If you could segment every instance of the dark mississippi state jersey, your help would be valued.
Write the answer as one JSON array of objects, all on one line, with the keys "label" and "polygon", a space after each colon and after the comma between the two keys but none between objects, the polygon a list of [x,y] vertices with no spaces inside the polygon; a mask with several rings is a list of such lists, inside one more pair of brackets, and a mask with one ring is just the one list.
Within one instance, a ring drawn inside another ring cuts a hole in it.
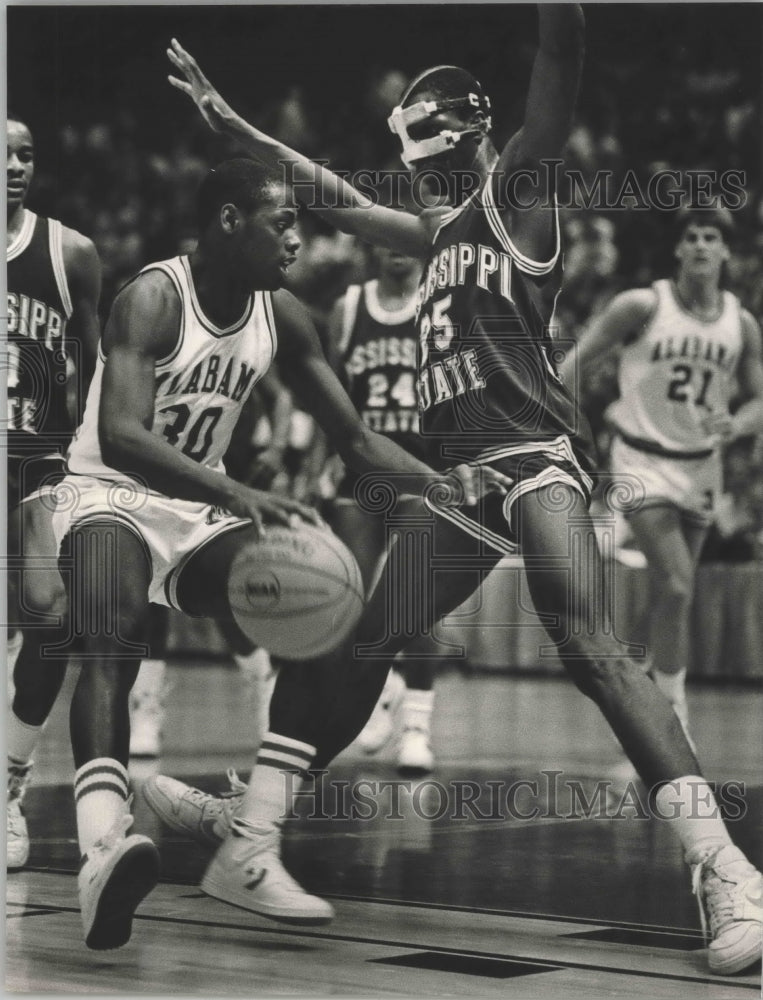
[{"label": "dark mississippi state jersey", "polygon": [[25,208],[21,230],[7,249],[7,281],[8,327],[6,368],[8,405],[6,425],[9,455],[14,456],[33,452],[63,453],[73,430],[67,408],[67,363],[66,324],[73,310],[64,266],[61,222],[43,218]]},{"label": "dark mississippi state jersey", "polygon": [[545,442],[567,435],[583,468],[594,468],[593,451],[589,428],[557,373],[550,330],[554,302],[560,287],[562,269],[557,212],[555,254],[546,262],[533,261],[517,249],[509,236],[495,203],[491,177],[465,204],[438,219],[428,264],[424,270],[418,297],[419,374],[417,385],[422,429],[430,462],[441,469],[488,453],[500,459],[502,449]]}]

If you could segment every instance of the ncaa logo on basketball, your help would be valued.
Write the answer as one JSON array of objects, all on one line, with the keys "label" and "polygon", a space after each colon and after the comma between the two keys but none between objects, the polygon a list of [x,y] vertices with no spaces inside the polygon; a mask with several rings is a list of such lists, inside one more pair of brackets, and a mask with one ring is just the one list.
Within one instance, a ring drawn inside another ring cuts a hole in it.
[{"label": "ncaa logo on basketball", "polygon": [[245,595],[250,607],[262,610],[275,605],[280,598],[281,590],[278,579],[273,574],[267,577],[246,580],[244,587]]}]

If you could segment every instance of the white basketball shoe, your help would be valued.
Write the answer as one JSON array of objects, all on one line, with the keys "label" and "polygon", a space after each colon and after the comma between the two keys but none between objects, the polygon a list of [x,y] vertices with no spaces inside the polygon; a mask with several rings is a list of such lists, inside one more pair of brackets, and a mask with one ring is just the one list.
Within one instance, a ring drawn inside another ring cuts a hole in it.
[{"label": "white basketball shoe", "polygon": [[397,718],[407,688],[404,679],[397,670],[391,669],[389,673],[382,692],[375,708],[366,725],[357,738],[357,745],[367,754],[377,753],[390,739],[394,731]]},{"label": "white basketball shoe", "polygon": [[7,870],[16,870],[24,867],[27,863],[30,851],[30,843],[27,825],[22,809],[23,797],[31,775],[32,763],[28,762],[25,766],[8,762],[7,809]]},{"label": "white basketball shoe", "polygon": [[217,851],[204,876],[200,886],[203,892],[224,902],[278,921],[306,925],[321,925],[330,922],[334,915],[333,907],[327,902],[306,892],[284,868],[280,856],[280,828],[273,826],[259,828],[237,818],[233,823],[231,834]]},{"label": "white basketball shoe", "polygon": [[690,853],[687,858],[692,867],[693,892],[698,896],[703,931],[706,935],[709,927],[708,959],[711,972],[721,975],[729,975],[743,971],[761,959],[763,936],[763,876],[747,860],[741,851],[732,844],[704,851],[700,849]]},{"label": "white basketball shoe", "polygon": [[153,812],[169,827],[176,832],[187,835],[201,844],[219,846],[231,831],[233,820],[238,812],[247,786],[238,777],[233,768],[227,770],[231,790],[219,796],[211,795],[171,777],[160,775],[152,776],[143,785],[143,795]]},{"label": "white basketball shoe", "polygon": [[397,768],[400,773],[411,775],[422,775],[430,773],[434,767],[434,758],[430,743],[429,733],[421,729],[405,729],[401,735],[397,763]]},{"label": "white basketball shoe", "polygon": [[95,950],[115,949],[127,943],[131,934],[133,917],[138,905],[155,886],[159,876],[159,854],[153,842],[147,837],[135,834],[125,838],[125,832],[134,820],[129,813],[120,816],[108,834],[98,840],[82,857],[78,880],[81,913],[86,946]]}]

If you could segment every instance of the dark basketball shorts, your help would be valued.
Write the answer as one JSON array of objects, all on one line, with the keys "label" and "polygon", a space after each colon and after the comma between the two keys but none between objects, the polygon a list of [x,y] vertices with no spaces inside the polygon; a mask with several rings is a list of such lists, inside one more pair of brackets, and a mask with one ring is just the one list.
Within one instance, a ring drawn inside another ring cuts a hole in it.
[{"label": "dark basketball shorts", "polygon": [[425,501],[429,509],[500,552],[508,555],[518,551],[519,543],[513,518],[513,509],[518,499],[525,494],[559,484],[570,486],[581,495],[588,507],[590,503],[593,480],[580,463],[568,436],[562,435],[550,441],[534,442],[488,449],[477,458],[473,464],[489,466],[510,478],[513,483],[507,494],[488,493],[473,507],[446,507],[437,505],[436,495]]}]

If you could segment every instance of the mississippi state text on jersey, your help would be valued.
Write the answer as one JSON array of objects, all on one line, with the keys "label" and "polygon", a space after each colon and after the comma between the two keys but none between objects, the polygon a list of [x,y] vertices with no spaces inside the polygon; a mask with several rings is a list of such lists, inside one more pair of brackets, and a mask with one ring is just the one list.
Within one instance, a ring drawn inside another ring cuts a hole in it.
[{"label": "mississippi state text on jersey", "polygon": [[593,467],[590,431],[555,369],[550,328],[554,302],[562,277],[557,216],[555,253],[547,262],[533,262],[514,246],[496,207],[491,177],[467,202],[442,218],[435,233],[429,262],[424,272],[418,295],[419,369],[418,389],[422,433],[428,442],[429,460],[441,467],[453,464],[454,459],[474,459],[484,451],[551,440],[567,434],[584,466]]},{"label": "mississippi state text on jersey", "polygon": [[338,346],[344,362],[349,395],[363,420],[370,429],[388,436],[402,447],[417,454],[422,451],[416,390],[416,364],[415,298],[411,298],[410,304],[396,311],[384,310],[378,298],[378,282],[374,279],[362,286],[352,285],[346,291],[344,303],[342,338]]},{"label": "mississippi state text on jersey", "polygon": [[[251,295],[243,315],[236,323],[225,329],[218,328],[204,315],[197,298],[187,256],[148,265],[141,273],[159,269],[171,279],[182,304],[180,330],[177,343],[170,355],[155,364],[156,391],[152,432],[197,462],[224,472],[223,458],[242,408],[254,386],[269,368],[277,347],[270,292],[257,292]],[[103,478],[124,480],[127,474],[110,468],[103,463],[98,437],[98,416],[105,359],[101,350],[88,395],[84,417],[69,450],[68,463],[70,472]]]},{"label": "mississippi state text on jersey", "polygon": [[657,298],[656,310],[646,330],[632,343],[624,347],[619,368],[620,398],[610,407],[609,416],[626,441],[650,446],[648,450],[676,457],[701,457],[714,451],[715,441],[702,429],[703,418],[713,411],[727,411],[734,385],[734,376],[742,346],[741,306],[735,296],[726,291],[721,292],[721,309],[717,318],[705,321],[693,315],[681,304],[672,280],[664,279],[653,284]]},{"label": "mississippi state text on jersey", "polygon": [[67,359],[66,324],[73,310],[65,271],[62,244],[62,224],[57,220],[43,218],[25,208],[19,233],[7,249],[7,274],[8,332],[6,352],[7,404],[6,426],[9,456],[22,457],[31,452],[53,454],[64,452],[73,430],[67,408]]}]

